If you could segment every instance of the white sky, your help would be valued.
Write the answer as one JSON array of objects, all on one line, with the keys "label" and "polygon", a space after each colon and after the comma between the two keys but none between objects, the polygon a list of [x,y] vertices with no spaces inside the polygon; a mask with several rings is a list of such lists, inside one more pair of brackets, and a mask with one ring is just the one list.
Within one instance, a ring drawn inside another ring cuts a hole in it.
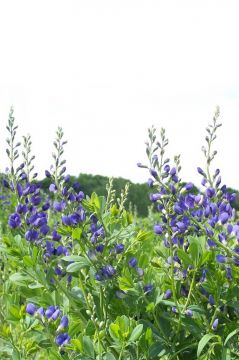
[{"label": "white sky", "polygon": [[19,136],[30,132],[34,144],[33,149],[37,157],[36,164],[41,174],[51,163],[52,142],[57,125],[63,126],[68,143],[66,154],[68,172],[76,175],[81,172],[111,176],[121,176],[139,182],[147,181],[147,171],[137,168],[135,163],[146,160],[144,143],[147,139],[147,128],[153,124],[158,128],[165,127],[170,141],[170,154],[182,153],[183,178],[199,183],[195,167],[203,165],[203,156],[200,150],[204,140],[205,128],[212,117],[216,104],[220,105],[222,126],[217,145],[219,152],[215,166],[221,167],[224,183],[239,189],[238,143],[239,121],[239,1],[187,0],[142,1],[124,0],[97,1],[69,0],[28,0],[0,0],[0,146],[0,169],[4,169],[7,163],[5,152],[6,124],[10,105],[14,104],[16,120],[19,126]]}]

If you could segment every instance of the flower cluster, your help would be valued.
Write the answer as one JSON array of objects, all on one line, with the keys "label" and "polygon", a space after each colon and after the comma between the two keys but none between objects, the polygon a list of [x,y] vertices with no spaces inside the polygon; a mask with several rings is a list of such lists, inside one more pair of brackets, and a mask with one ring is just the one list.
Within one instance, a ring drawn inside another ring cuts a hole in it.
[{"label": "flower cluster", "polygon": [[56,344],[60,347],[62,347],[66,345],[70,342],[71,337],[67,334],[69,333],[64,332],[68,327],[69,321],[68,317],[66,315],[62,316],[60,309],[56,306],[51,305],[46,310],[42,307],[38,308],[33,304],[29,302],[26,306],[26,311],[29,315],[34,316],[39,319],[41,320],[42,324],[47,325],[47,323],[57,322],[58,326],[56,330],[57,335],[56,336],[55,340]]}]

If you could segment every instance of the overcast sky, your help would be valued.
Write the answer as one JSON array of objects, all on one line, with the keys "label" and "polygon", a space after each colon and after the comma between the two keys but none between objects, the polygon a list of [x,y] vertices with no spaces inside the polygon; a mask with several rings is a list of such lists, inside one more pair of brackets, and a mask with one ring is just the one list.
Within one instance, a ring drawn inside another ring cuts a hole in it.
[{"label": "overcast sky", "polygon": [[52,143],[57,125],[63,126],[68,143],[65,154],[69,173],[77,175],[81,172],[111,176],[122,176],[136,182],[146,181],[148,177],[147,171],[136,167],[137,161],[146,162],[144,143],[147,139],[147,128],[154,124],[158,129],[165,126],[170,141],[169,155],[181,153],[184,179],[199,183],[196,166],[203,166],[204,160],[200,149],[204,140],[205,128],[212,118],[216,105],[220,105],[222,126],[216,146],[219,152],[215,166],[221,167],[224,183],[239,189],[239,150],[238,146],[239,130],[239,1],[187,0],[142,1],[125,0],[85,0],[28,0],[0,0],[0,140],[1,144],[0,171],[8,164],[5,153],[6,124],[10,106],[14,104],[16,120],[19,126],[19,137],[30,132],[33,142],[33,150],[36,155],[36,166],[41,175],[51,164]]}]

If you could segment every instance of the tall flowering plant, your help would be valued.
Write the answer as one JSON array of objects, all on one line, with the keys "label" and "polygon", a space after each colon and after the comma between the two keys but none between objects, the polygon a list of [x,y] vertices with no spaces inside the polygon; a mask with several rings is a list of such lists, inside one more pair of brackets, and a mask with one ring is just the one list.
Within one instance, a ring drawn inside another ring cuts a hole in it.
[{"label": "tall flowering plant", "polygon": [[150,262],[147,257],[140,255],[140,242],[151,238],[152,232],[136,228],[133,224],[132,215],[124,209],[129,188],[127,184],[120,197],[116,199],[112,179],[107,186],[107,197],[101,197],[94,193],[88,198],[82,191],[79,183],[72,183],[70,176],[66,174],[64,155],[64,147],[66,143],[62,129],[57,129],[52,156],[53,164],[44,173],[51,181],[48,193],[43,192],[34,169],[34,157],[31,152],[31,136],[23,137],[22,163],[18,164],[21,143],[16,141],[17,128],[11,108],[7,129],[9,133],[7,153],[10,161],[10,167],[4,180],[3,184],[11,199],[11,205],[8,209],[8,228],[1,240],[1,252],[3,259],[3,266],[1,276],[1,289],[2,321],[0,325],[1,351],[6,358],[41,359],[113,359],[134,358],[147,353],[151,344],[145,337],[145,330],[140,320],[140,313],[144,311],[144,298],[152,290],[143,269]]},{"label": "tall flowering plant", "polygon": [[239,323],[238,310],[239,223],[235,211],[232,207],[232,203],[235,199],[235,195],[228,192],[226,186],[221,184],[220,169],[212,171],[211,166],[213,160],[217,153],[213,148],[218,129],[222,125],[218,123],[219,111],[217,107],[212,123],[207,127],[206,144],[202,148],[205,159],[205,168],[198,167],[197,170],[201,178],[202,191],[195,191],[195,187],[191,182],[183,183],[180,177],[180,156],[175,156],[173,163],[165,157],[165,151],[168,144],[163,128],[158,142],[155,128],[149,129],[149,140],[146,144],[146,151],[150,165],[137,164],[138,166],[149,170],[150,176],[148,184],[152,191],[150,198],[158,214],[156,222],[153,227],[155,235],[158,239],[158,245],[155,249],[155,257],[151,260],[151,264],[154,269],[154,284],[157,289],[157,296],[151,304],[155,320],[162,338],[159,342],[157,351],[165,354],[168,359],[186,358],[215,359],[235,359],[239,357],[238,348],[238,327]]}]

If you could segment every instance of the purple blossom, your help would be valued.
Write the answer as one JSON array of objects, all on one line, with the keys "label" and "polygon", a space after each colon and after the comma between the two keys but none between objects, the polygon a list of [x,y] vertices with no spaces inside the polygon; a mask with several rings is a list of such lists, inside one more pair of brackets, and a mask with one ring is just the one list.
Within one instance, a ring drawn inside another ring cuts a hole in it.
[{"label": "purple blossom", "polygon": [[8,223],[9,226],[14,229],[21,226],[21,219],[19,215],[20,214],[15,213],[11,215],[10,215]]},{"label": "purple blossom", "polygon": [[116,253],[119,254],[123,252],[124,250],[124,245],[122,244],[116,244],[115,249]]},{"label": "purple blossom", "polygon": [[37,310],[37,308],[34,304],[30,303],[28,303],[26,307],[26,312],[31,315],[34,315]]},{"label": "purple blossom", "polygon": [[226,263],[227,259],[226,256],[220,254],[216,256],[216,261],[222,264],[225,263]]},{"label": "purple blossom", "polygon": [[160,225],[154,225],[154,230],[155,234],[160,235],[163,233],[163,227]]},{"label": "purple blossom", "polygon": [[56,232],[58,231],[54,230],[52,232],[52,240],[56,241],[60,241],[61,239],[61,235]]},{"label": "purple blossom", "polygon": [[138,262],[136,258],[135,257],[131,257],[129,261],[128,262],[129,266],[133,268],[134,267],[136,266]]},{"label": "purple blossom", "polygon": [[215,319],[212,325],[212,329],[215,330],[217,329],[219,323],[219,319],[217,319],[219,318]]},{"label": "purple blossom", "polygon": [[164,295],[164,299],[170,299],[172,296],[172,291],[169,289],[165,291]]},{"label": "purple blossom", "polygon": [[224,224],[228,221],[229,217],[228,213],[224,212],[221,214],[220,213],[219,219],[222,225],[223,224]]},{"label": "purple blossom", "polygon": [[103,276],[107,277],[105,278],[110,278],[114,275],[116,271],[113,266],[109,265],[107,265],[102,268],[102,272]]},{"label": "purple blossom", "polygon": [[38,239],[39,234],[36,230],[32,229],[30,230],[29,230],[25,233],[25,237],[27,241],[34,241]]},{"label": "purple blossom", "polygon": [[144,285],[144,286],[143,290],[144,288],[144,293],[146,294],[150,294],[148,293],[152,292],[153,288],[153,285],[151,284],[148,284]]},{"label": "purple blossom", "polygon": [[232,280],[232,271],[230,267],[226,267],[226,276],[228,280]]},{"label": "purple blossom", "polygon": [[67,327],[68,327],[69,321],[69,319],[65,314],[61,319],[60,323],[58,327],[57,331],[59,331]]},{"label": "purple blossom", "polygon": [[57,345],[60,347],[61,347],[68,344],[69,343],[71,338],[70,337],[67,333],[61,333],[63,334],[59,334],[56,338],[56,340],[55,340]]},{"label": "purple blossom", "polygon": [[189,317],[192,317],[193,315],[193,311],[191,309],[187,309],[185,312],[185,315]]},{"label": "purple blossom", "polygon": [[55,184],[50,184],[49,189],[50,192],[54,192],[54,194],[57,190],[57,188]]}]

